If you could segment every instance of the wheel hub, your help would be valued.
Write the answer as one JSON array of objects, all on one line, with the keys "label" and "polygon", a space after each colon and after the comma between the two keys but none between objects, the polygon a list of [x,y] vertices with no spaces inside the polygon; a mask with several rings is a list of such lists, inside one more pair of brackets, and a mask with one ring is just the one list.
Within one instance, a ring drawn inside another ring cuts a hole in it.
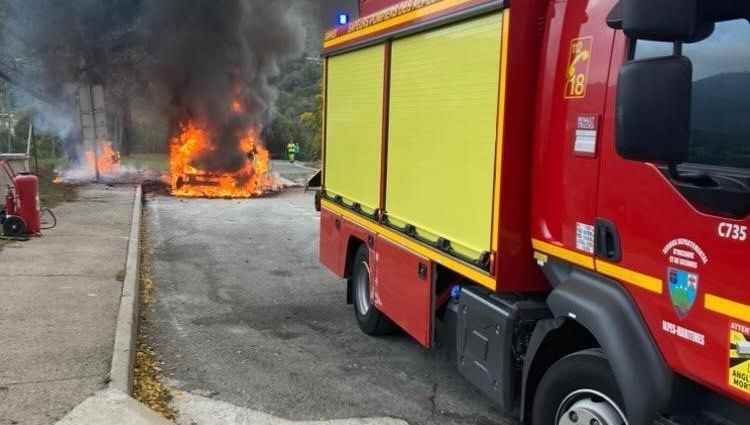
[{"label": "wheel hub", "polygon": [[584,390],[571,394],[561,405],[558,411],[556,425],[629,425],[620,408],[611,399],[596,391],[590,390]]},{"label": "wheel hub", "polygon": [[370,287],[369,278],[370,271],[367,263],[362,261],[362,271],[359,272],[355,280],[355,285],[356,301],[359,312],[363,316],[368,314],[371,307]]}]

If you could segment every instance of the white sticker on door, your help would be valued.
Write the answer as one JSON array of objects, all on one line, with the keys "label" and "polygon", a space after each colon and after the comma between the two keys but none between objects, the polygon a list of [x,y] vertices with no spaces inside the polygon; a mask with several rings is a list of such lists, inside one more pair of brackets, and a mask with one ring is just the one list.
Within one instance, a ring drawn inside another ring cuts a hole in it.
[{"label": "white sticker on door", "polygon": [[576,248],[580,251],[592,254],[594,253],[594,226],[581,223],[577,223],[576,228]]}]

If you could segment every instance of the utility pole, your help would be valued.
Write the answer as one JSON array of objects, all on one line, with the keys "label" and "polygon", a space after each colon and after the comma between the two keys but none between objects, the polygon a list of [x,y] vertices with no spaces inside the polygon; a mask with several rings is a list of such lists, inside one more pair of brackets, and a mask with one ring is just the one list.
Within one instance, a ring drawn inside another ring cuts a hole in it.
[{"label": "utility pole", "polygon": [[13,140],[15,128],[15,117],[11,109],[8,86],[7,82],[0,82],[0,128],[7,130],[6,147],[6,153],[13,153]]},{"label": "utility pole", "polygon": [[93,154],[94,163],[93,165],[96,178],[96,182],[100,180],[99,159],[101,155],[101,143],[105,142],[109,140],[107,125],[106,107],[105,98],[104,87],[100,85],[82,85],[78,91],[78,105],[80,118],[82,142],[84,148]]},{"label": "utility pole", "polygon": [[90,96],[91,101],[92,121],[94,137],[93,142],[94,167],[95,171],[95,181],[98,183],[100,179],[99,160],[99,141],[97,127],[97,121],[96,116],[97,116],[95,95],[93,86],[89,85],[88,88]]}]

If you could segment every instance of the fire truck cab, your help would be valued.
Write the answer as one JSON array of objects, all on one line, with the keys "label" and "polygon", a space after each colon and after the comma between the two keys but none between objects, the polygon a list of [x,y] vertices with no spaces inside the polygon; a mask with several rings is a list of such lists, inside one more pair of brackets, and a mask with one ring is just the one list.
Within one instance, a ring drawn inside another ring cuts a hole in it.
[{"label": "fire truck cab", "polygon": [[426,348],[442,345],[454,348],[457,370],[503,410],[532,425],[749,424],[750,416],[750,292],[745,274],[750,241],[750,3],[730,0],[435,0],[364,0],[360,19],[325,34],[325,103],[320,261],[347,282],[347,297],[363,332],[378,336],[400,328]]}]

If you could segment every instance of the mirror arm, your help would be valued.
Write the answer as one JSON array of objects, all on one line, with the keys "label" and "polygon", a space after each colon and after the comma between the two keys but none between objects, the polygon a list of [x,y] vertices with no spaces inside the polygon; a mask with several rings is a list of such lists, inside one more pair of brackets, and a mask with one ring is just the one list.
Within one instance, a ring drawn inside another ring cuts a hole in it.
[{"label": "mirror arm", "polygon": [[669,178],[676,182],[707,188],[717,187],[718,183],[707,173],[700,171],[696,173],[681,173],[678,168],[679,163],[675,162],[668,163],[668,170],[667,170]]},{"label": "mirror arm", "polygon": [[668,165],[668,171],[669,175],[672,179],[676,181],[680,181],[682,177],[679,171],[678,166],[679,164],[675,162],[670,162]]},{"label": "mirror arm", "polygon": [[[679,163],[675,162],[670,162],[668,165],[668,171],[670,178],[676,181],[684,181],[684,176],[680,172],[678,168]],[[673,42],[673,56],[683,56],[683,42]]]}]

